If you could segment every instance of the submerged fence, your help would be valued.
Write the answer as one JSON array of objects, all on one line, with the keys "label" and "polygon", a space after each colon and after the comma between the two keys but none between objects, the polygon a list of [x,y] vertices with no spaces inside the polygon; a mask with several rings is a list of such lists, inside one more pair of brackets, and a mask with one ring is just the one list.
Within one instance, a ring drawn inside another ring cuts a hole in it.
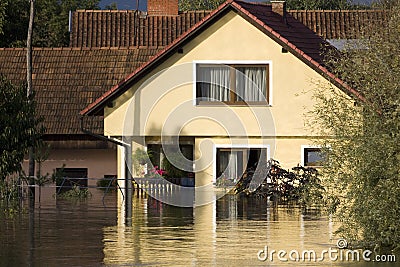
[{"label": "submerged fence", "polygon": [[[76,189],[82,190],[87,189],[99,189],[104,190],[103,200],[108,192],[112,190],[119,190],[124,198],[125,184],[125,179],[113,177],[109,178],[84,178],[62,177],[57,179],[54,183],[44,183],[40,185],[28,185],[30,184],[21,185],[22,189],[32,187],[40,188],[40,186],[44,186],[47,188],[54,188],[56,194],[60,194],[69,190]],[[149,194],[154,196],[155,195],[165,194],[169,195],[180,191],[184,187],[194,187],[194,178],[174,178],[152,177],[137,177],[131,179],[132,185],[132,190],[140,195],[145,195]],[[22,197],[25,195],[23,192]]]}]

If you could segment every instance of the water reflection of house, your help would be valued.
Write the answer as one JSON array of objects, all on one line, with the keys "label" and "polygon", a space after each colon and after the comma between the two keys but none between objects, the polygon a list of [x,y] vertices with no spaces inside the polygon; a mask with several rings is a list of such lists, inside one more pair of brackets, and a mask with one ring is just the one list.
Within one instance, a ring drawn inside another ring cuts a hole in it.
[{"label": "water reflection of house", "polygon": [[[115,112],[110,110],[119,110],[120,94],[138,84],[139,78],[143,81],[158,69],[175,64],[174,60],[188,63],[206,71],[209,64],[222,63],[237,65],[256,63],[268,78],[265,94],[267,104],[286,114],[282,120],[274,113],[275,120],[279,119],[275,134],[294,137],[299,133],[298,139],[294,138],[286,149],[273,155],[288,165],[295,165],[302,162],[301,153],[308,154],[305,133],[300,130],[303,112],[297,111],[299,101],[309,101],[301,95],[295,99],[293,90],[308,89],[310,84],[306,81],[311,77],[324,75],[319,66],[322,62],[316,47],[323,41],[293,19],[301,21],[326,39],[355,39],[364,21],[381,21],[385,13],[377,11],[288,11],[287,22],[302,30],[295,33],[291,27],[285,28],[283,17],[271,11],[271,6],[251,5],[240,2],[229,2],[204,21],[211,12],[203,11],[178,13],[177,0],[155,8],[149,8],[149,13],[130,11],[78,11],[73,14],[71,33],[71,48],[45,48],[35,49],[33,55],[33,85],[36,92],[39,114],[43,116],[47,132],[44,138],[50,145],[50,156],[43,166],[43,173],[49,172],[64,165],[75,175],[101,177],[117,174],[117,154],[115,145],[83,133],[80,128],[79,112],[149,60],[153,55],[158,57],[114,88],[117,94],[113,93],[86,112],[91,113],[106,111],[106,124],[104,128],[102,116],[85,119],[85,126],[94,133],[117,137],[121,135],[121,129],[115,126],[116,122],[108,123]],[[244,144],[238,144],[233,150],[221,140],[212,153],[219,164],[206,171],[210,177],[220,174],[228,157],[246,158],[245,152],[253,159],[260,154],[261,149],[272,148],[255,141],[248,152],[243,150]],[[15,82],[23,81],[25,74],[25,50],[11,49],[0,49],[0,72]],[[188,132],[182,140],[186,145],[193,145],[195,152],[204,138],[219,136],[210,127],[203,132]],[[159,133],[145,133],[148,145],[157,146]],[[157,53],[173,42],[162,54]],[[278,102],[280,97],[285,99],[285,105]],[[221,107],[207,107],[219,112]],[[111,99],[119,101],[113,108]],[[277,145],[286,141],[278,137]],[[280,122],[291,127],[279,127]],[[148,1],[150,7],[157,1]],[[262,43],[248,42],[256,39]],[[286,96],[280,94],[287,89]],[[301,50],[295,50],[291,43]],[[279,32],[280,37],[272,32]],[[177,40],[184,33],[184,38]],[[288,83],[284,87],[283,80]],[[196,27],[191,27],[201,21]],[[195,102],[196,107],[202,107]]]}]

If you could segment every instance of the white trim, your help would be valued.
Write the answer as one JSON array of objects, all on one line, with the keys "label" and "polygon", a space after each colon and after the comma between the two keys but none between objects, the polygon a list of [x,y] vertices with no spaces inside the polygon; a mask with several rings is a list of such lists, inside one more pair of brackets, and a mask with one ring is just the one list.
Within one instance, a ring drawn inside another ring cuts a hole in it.
[{"label": "white trim", "polygon": [[268,107],[272,106],[273,92],[273,84],[272,80],[273,74],[272,68],[273,70],[273,64],[272,60],[194,60],[193,63],[193,83],[192,81],[193,87],[193,106],[197,106],[198,105],[196,100],[197,94],[196,96],[196,91],[197,77],[196,73],[197,67],[196,69],[197,64],[219,64],[224,65],[237,64],[260,65],[268,65],[269,75],[268,97],[267,102],[268,100]]},{"label": "white trim", "polygon": [[217,158],[216,160],[217,154],[216,156],[217,150],[217,149],[222,148],[229,148],[233,149],[237,148],[248,149],[256,148],[265,149],[267,150],[267,160],[270,160],[270,145],[268,144],[213,144],[213,183],[217,182],[216,181],[216,169],[217,165],[216,167]]},{"label": "white trim", "polygon": [[305,167],[304,157],[305,155],[305,149],[310,148],[322,148],[322,146],[318,145],[301,145],[301,166]]},{"label": "white trim", "polygon": [[120,188],[125,189],[125,185],[124,181],[126,174],[125,162],[126,158],[126,148],[123,146],[118,146],[119,153],[120,159],[120,163],[119,167],[120,169],[119,173],[120,177],[118,177],[118,183],[120,187]]}]

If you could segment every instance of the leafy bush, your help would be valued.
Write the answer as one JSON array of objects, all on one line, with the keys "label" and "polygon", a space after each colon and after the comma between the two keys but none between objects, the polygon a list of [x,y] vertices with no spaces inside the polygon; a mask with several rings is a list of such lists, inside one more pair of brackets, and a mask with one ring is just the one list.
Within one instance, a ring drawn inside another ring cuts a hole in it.
[{"label": "leafy bush", "polygon": [[0,75],[0,145],[1,149],[0,154],[0,180],[4,180],[9,175],[20,172],[22,170],[21,163],[24,157],[27,153],[29,147],[35,147],[37,144],[44,129],[38,126],[41,120],[37,119],[35,112],[35,101],[28,102],[26,95],[26,90],[25,86],[16,86],[4,77]]},{"label": "leafy bush", "polygon": [[399,88],[400,66],[400,26],[400,0],[386,1],[391,4],[391,9],[387,11],[388,20],[367,29],[368,38],[362,38],[362,42],[346,49],[339,58],[334,57],[328,62],[334,73],[354,89],[356,93],[347,95],[333,87],[316,85],[317,89],[315,94],[316,104],[311,117],[315,119],[309,125],[318,125],[317,132],[319,136],[327,136],[331,138],[322,141],[321,145],[326,147],[327,160],[322,172],[328,195],[328,208],[340,223],[339,234],[348,240],[350,244],[373,249],[400,249],[400,133],[400,92]]},{"label": "leafy bush", "polygon": [[[104,190],[108,188],[113,190],[113,189],[115,190],[117,186],[117,184],[116,186],[117,180],[112,181],[115,178],[109,177],[105,178],[103,178],[99,180],[98,180],[96,184],[98,188]],[[111,185],[110,184],[111,181]]]},{"label": "leafy bush", "polygon": [[78,186],[74,185],[70,190],[64,192],[57,195],[55,196],[58,198],[64,199],[81,200],[86,199],[91,197],[92,195],[89,190],[85,188],[83,189]]},{"label": "leafy bush", "polygon": [[247,169],[238,182],[235,189],[236,193],[243,193],[250,195],[265,197],[269,197],[271,200],[282,201],[298,201],[298,203],[305,207],[309,207],[322,204],[324,189],[318,176],[318,171],[314,168],[308,168],[299,166],[292,168],[292,171],[282,169],[277,160],[271,160],[266,163],[261,165],[256,170],[254,167]]}]

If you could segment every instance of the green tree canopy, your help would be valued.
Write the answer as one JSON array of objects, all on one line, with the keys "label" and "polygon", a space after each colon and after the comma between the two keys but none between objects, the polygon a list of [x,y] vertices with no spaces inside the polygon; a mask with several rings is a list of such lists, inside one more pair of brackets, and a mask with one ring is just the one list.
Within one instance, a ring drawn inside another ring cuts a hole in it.
[{"label": "green tree canopy", "polygon": [[287,0],[287,8],[289,9],[306,10],[329,10],[346,9],[350,7],[350,6],[347,0]]},{"label": "green tree canopy", "polygon": [[[33,39],[33,46],[42,47],[50,47],[69,46],[69,41],[68,23],[69,21],[69,11],[74,11],[78,9],[99,9],[99,0],[36,0],[36,6],[35,23]],[[0,6],[0,30],[3,20],[3,32],[0,31],[0,47],[25,47],[29,17],[29,1],[23,0],[3,0]],[[2,9],[4,15],[2,21]]]},{"label": "green tree canopy", "polygon": [[3,34],[3,25],[5,21],[5,15],[7,4],[6,0],[5,2],[0,2],[0,35]]},{"label": "green tree canopy", "polygon": [[103,8],[106,10],[118,10],[118,7],[116,2],[113,2],[109,5],[107,5]]},{"label": "green tree canopy", "polygon": [[317,104],[314,113],[317,121],[323,130],[321,134],[325,136],[334,135],[332,139],[326,141],[327,164],[324,170],[324,174],[328,181],[332,211],[342,220],[341,229],[341,234],[356,243],[361,241],[362,245],[373,248],[385,247],[391,249],[400,247],[400,105],[400,43],[398,39],[400,35],[400,0],[394,0],[392,4],[389,22],[382,27],[373,29],[368,28],[369,37],[352,44],[339,59],[335,58],[331,63],[337,76],[343,79],[360,93],[364,99],[350,98],[333,90],[328,94],[316,94]]},{"label": "green tree canopy", "polygon": [[43,131],[43,130],[39,125],[40,121],[35,114],[35,105],[34,101],[28,102],[26,95],[26,86],[15,86],[8,80],[2,76],[0,76],[0,160],[0,181],[4,180],[8,175],[21,171],[21,163],[24,157],[27,153],[29,147],[36,145]]},{"label": "green tree canopy", "polygon": [[218,7],[221,3],[225,2],[225,0],[180,0],[179,3],[179,10],[183,11],[198,10],[212,10]]},{"label": "green tree canopy", "polygon": [[[351,1],[343,0],[286,0],[287,5],[287,9],[302,10],[333,10],[355,8],[369,8],[368,6],[356,4],[358,5],[351,4]],[[180,10],[184,11],[193,10],[210,10],[214,9],[224,2],[224,0],[179,0]],[[270,2],[269,0],[264,2]]]}]

